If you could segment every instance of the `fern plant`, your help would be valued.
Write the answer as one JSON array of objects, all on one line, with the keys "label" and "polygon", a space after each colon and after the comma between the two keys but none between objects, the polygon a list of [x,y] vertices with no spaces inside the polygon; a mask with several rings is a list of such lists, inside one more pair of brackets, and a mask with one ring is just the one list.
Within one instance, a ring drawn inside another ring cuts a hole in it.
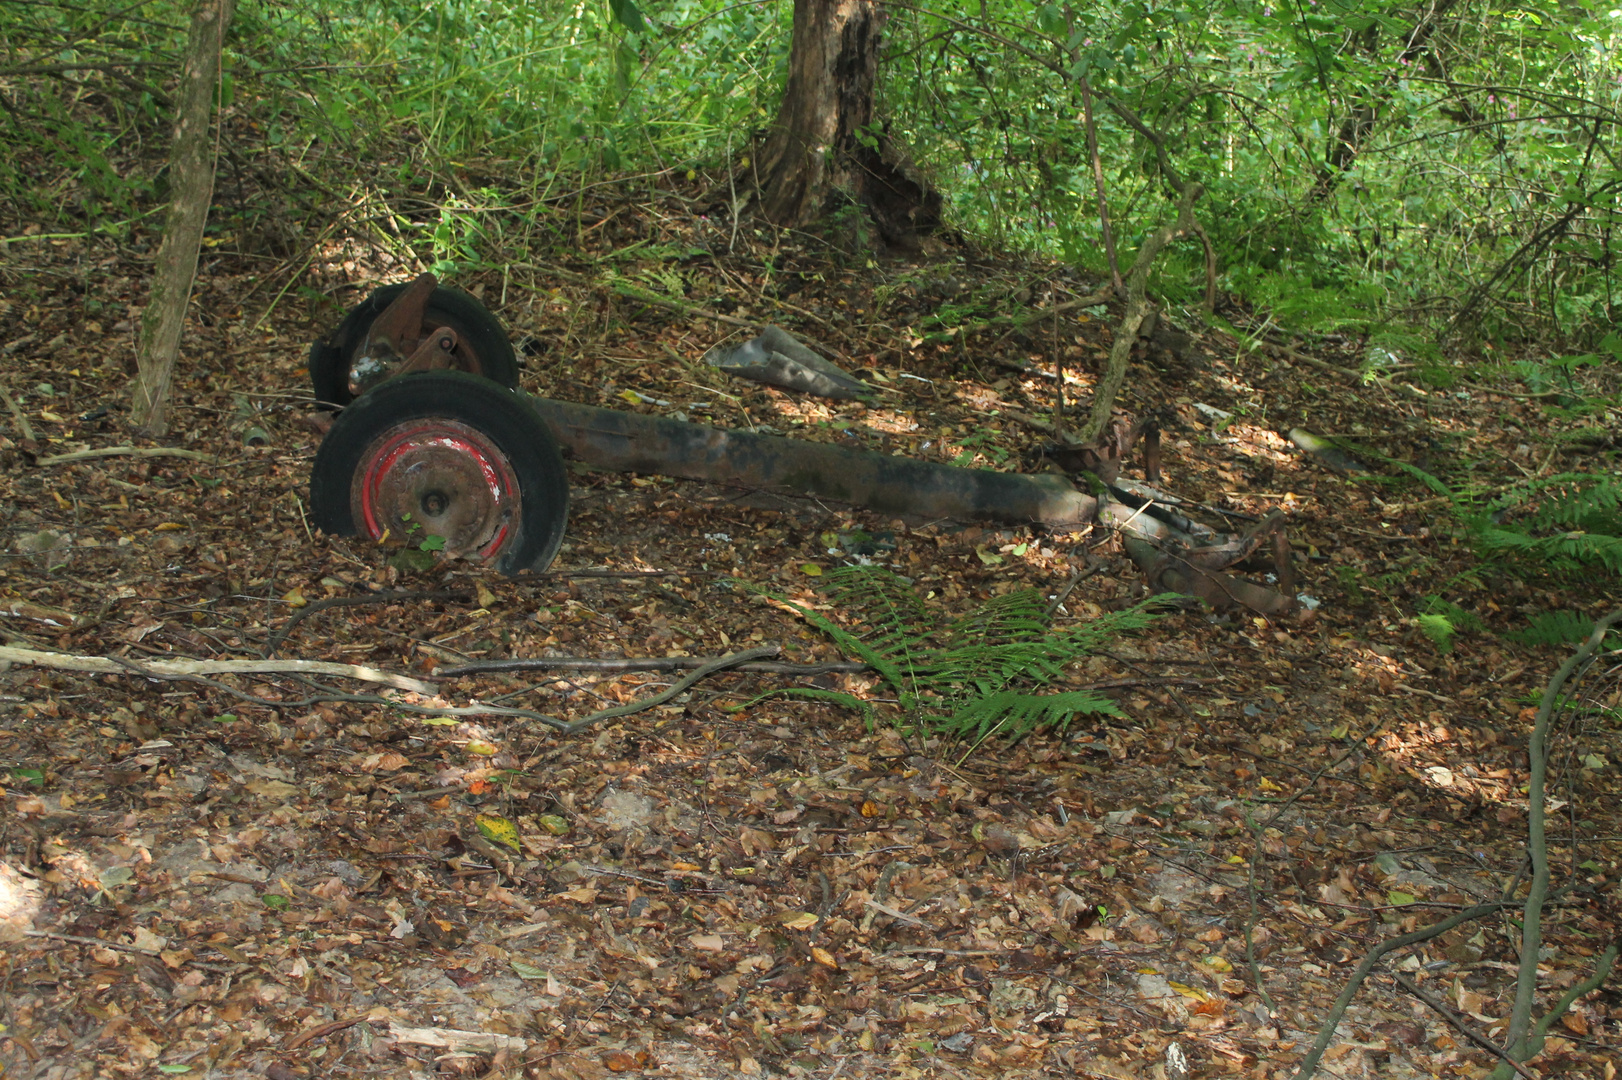
[{"label": "fern plant", "polygon": [[1531,617],[1527,627],[1509,632],[1504,636],[1513,641],[1527,646],[1555,645],[1567,646],[1582,643],[1594,630],[1594,619],[1572,611],[1561,610],[1542,613]]},{"label": "fern plant", "polygon": [[[1111,701],[1088,691],[1046,692],[1068,665],[1123,633],[1142,628],[1152,620],[1154,600],[1076,625],[1054,628],[1043,596],[1030,588],[995,597],[968,615],[944,624],[905,579],[881,567],[853,566],[829,572],[821,588],[839,619],[759,587],[740,583],[786,606],[828,636],[844,654],[871,666],[897,699],[902,730],[919,729],[980,743],[994,736],[1017,738],[1042,727],[1063,731],[1080,715],[1123,715]],[[783,688],[758,697],[791,696],[833,702],[859,711],[871,729],[879,720],[871,703],[850,693],[806,688]]]},{"label": "fern plant", "polygon": [[1478,544],[1484,551],[1535,557],[1562,571],[1598,565],[1613,573],[1622,573],[1622,480],[1613,475],[1586,473],[1564,473],[1520,483],[1486,506],[1470,523]]},{"label": "fern plant", "polygon": [[[1477,493],[1457,491],[1433,475],[1410,464],[1386,458],[1387,463],[1414,476],[1434,492],[1448,499],[1472,546],[1487,561],[1511,558],[1521,565],[1538,565],[1553,573],[1572,574],[1596,568],[1613,574],[1622,573],[1622,479],[1610,474],[1567,473],[1521,481],[1494,498],[1485,500]],[[1481,619],[1437,595],[1428,598],[1413,623],[1445,655],[1451,651],[1456,632],[1484,630]],[[1535,615],[1527,627],[1505,634],[1508,639],[1526,645],[1572,644],[1585,639],[1592,628],[1593,620],[1574,612],[1558,611]]]},{"label": "fern plant", "polygon": [[1386,462],[1414,476],[1434,492],[1450,500],[1473,545],[1483,556],[1509,555],[1520,561],[1533,560],[1558,573],[1599,567],[1611,573],[1622,573],[1622,477],[1599,473],[1566,473],[1519,482],[1492,500],[1482,502],[1475,494],[1455,490],[1437,477],[1411,464],[1387,458]]}]

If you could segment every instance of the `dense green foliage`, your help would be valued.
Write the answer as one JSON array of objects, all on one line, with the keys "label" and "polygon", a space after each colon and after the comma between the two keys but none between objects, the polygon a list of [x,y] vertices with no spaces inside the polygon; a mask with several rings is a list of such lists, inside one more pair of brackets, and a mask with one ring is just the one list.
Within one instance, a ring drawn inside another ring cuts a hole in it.
[{"label": "dense green foliage", "polygon": [[[1127,5],[1091,9],[998,0],[959,15],[890,3],[880,115],[947,195],[956,225],[993,243],[1056,254],[1095,273],[1104,270],[1093,172],[1084,135],[1082,78],[1091,83],[1107,202],[1125,253],[1168,214],[1168,168],[1208,188],[1199,212],[1218,248],[1225,287],[1271,308],[1286,328],[1367,332],[1383,348],[1414,343],[1394,326],[1448,324],[1492,340],[1533,333],[1570,342],[1596,342],[1611,323],[1615,280],[1611,235],[1622,185],[1616,157],[1618,17],[1606,7],[1325,2],[1277,7],[1238,0],[1202,7]],[[484,263],[587,183],[701,183],[745,159],[781,93],[791,5],[684,0],[559,3],[548,0],[453,0],[433,5],[243,1],[230,39],[221,197],[250,180],[280,192],[217,226],[223,235],[263,238],[288,218],[318,229],[340,199],[372,206],[344,227],[388,232],[452,268]],[[154,208],[185,8],[174,0],[111,6],[34,0],[0,8],[0,136],[13,151],[0,162],[0,193],[27,216],[53,215],[64,226],[120,230]],[[1191,300],[1201,284],[1199,252],[1190,245],[1158,270],[1157,290]]]}]

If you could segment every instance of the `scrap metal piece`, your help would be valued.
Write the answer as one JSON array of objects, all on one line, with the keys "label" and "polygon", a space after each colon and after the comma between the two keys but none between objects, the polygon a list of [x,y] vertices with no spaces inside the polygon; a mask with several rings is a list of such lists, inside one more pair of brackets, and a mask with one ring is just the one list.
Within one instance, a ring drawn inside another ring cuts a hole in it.
[{"label": "scrap metal piece", "polygon": [[1368,466],[1330,441],[1302,428],[1294,428],[1288,432],[1288,439],[1298,448],[1332,470],[1346,474],[1367,473],[1371,471]]},{"label": "scrap metal piece", "polygon": [[[1275,510],[1240,534],[1226,536],[1197,546],[1169,531],[1163,536],[1152,540],[1128,531],[1123,540],[1126,550],[1145,575],[1150,588],[1198,597],[1218,611],[1242,607],[1266,616],[1290,615],[1299,605],[1294,595],[1294,575],[1283,512]],[[1227,569],[1256,553],[1266,543],[1271,543],[1279,587],[1275,590],[1229,573]]]},{"label": "scrap metal piece", "polygon": [[440,283],[434,274],[424,273],[413,280],[372,322],[362,351],[354,357],[350,369],[350,386],[357,396],[388,378],[417,371],[454,369],[458,366],[453,354],[459,340],[457,333],[448,327],[438,327],[423,337],[424,321],[428,305]]},{"label": "scrap metal piece", "polygon": [[856,400],[875,396],[875,389],[818,355],[778,326],[769,326],[755,338],[732,349],[715,348],[704,354],[706,362],[731,374],[787,389],[806,392],[837,400]]}]

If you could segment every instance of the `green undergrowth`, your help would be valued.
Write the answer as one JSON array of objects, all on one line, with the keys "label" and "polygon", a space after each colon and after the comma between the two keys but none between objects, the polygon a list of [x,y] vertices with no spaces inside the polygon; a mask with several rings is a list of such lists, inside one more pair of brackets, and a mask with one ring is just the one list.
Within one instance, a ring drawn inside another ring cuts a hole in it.
[{"label": "green undergrowth", "polygon": [[[895,699],[895,709],[885,709],[885,719],[905,732],[922,731],[970,742],[970,751],[992,737],[1014,739],[1044,727],[1063,732],[1080,716],[1122,716],[1113,702],[1088,690],[1058,690],[1066,665],[1093,653],[1124,634],[1145,627],[1154,617],[1152,599],[1133,608],[1064,626],[1054,626],[1047,601],[1034,589],[1022,589],[992,598],[968,615],[950,620],[921,598],[908,580],[880,567],[854,566],[831,571],[820,589],[827,602],[812,607],[750,583],[739,584],[788,608],[830,638],[846,657],[869,664]],[[850,692],[788,687],[754,698],[749,705],[769,697],[786,696],[831,702],[858,711],[872,728],[882,717],[873,702]]]},{"label": "green undergrowth", "polygon": [[[1409,463],[1386,458],[1387,463],[1418,479],[1431,491],[1447,499],[1462,538],[1470,545],[1481,564],[1454,578],[1484,589],[1486,581],[1543,574],[1571,584],[1583,579],[1614,588],[1622,574],[1622,478],[1608,473],[1570,472],[1520,481],[1492,496],[1464,491]],[[1487,631],[1480,616],[1437,594],[1424,600],[1414,624],[1443,654],[1451,651],[1457,633]],[[1567,645],[1583,640],[1592,630],[1594,619],[1575,611],[1561,610],[1532,614],[1526,626],[1505,633],[1507,639],[1526,646]]]}]

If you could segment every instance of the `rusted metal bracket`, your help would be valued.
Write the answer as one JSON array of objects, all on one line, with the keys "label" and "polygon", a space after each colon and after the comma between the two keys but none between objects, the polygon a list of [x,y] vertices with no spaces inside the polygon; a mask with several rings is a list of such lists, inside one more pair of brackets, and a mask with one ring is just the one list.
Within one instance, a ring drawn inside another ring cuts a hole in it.
[{"label": "rusted metal bracket", "polygon": [[355,358],[351,367],[351,380],[358,395],[385,379],[417,371],[448,370],[456,367],[453,353],[459,340],[456,332],[448,327],[437,327],[425,336],[422,332],[427,305],[439,283],[435,275],[423,272],[372,322],[363,353]]}]

